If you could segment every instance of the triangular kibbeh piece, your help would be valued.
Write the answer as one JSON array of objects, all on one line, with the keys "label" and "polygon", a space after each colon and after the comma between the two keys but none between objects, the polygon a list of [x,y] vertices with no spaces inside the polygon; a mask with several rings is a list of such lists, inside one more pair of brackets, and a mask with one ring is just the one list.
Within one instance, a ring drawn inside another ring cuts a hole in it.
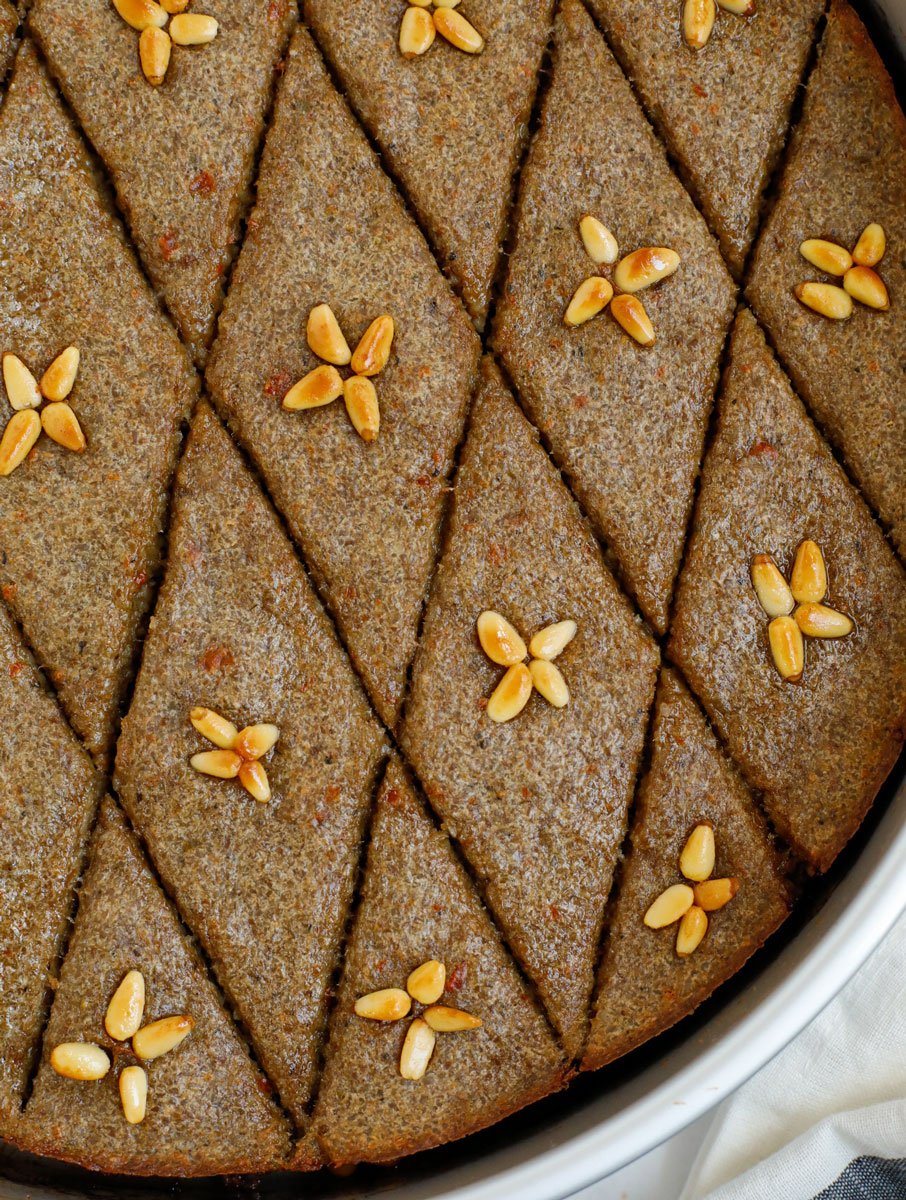
[{"label": "triangular kibbeh piece", "polygon": [[46,997],[73,903],[73,887],[80,865],[89,824],[101,793],[101,784],[89,759],[70,730],[22,644],[4,608],[0,607],[0,708],[6,715],[0,754],[0,991],[4,1013],[0,1025],[0,1131],[18,1107],[45,1018]]},{"label": "triangular kibbeh piece", "polygon": [[[115,769],[119,792],[177,906],[211,958],[220,983],[248,1029],[259,1057],[286,1107],[301,1124],[313,1083],[325,1012],[383,741],[361,688],[276,517],[217,418],[204,403],[196,415],[177,478],[166,575],[145,650],[132,707],[123,725]],[[215,748],[193,729],[188,715],[195,706],[209,707],[241,727],[260,722],[277,724],[281,737],[264,763],[273,796],[267,804],[254,800],[237,781],[199,774],[189,763],[193,754]]]},{"label": "triangular kibbeh piece", "polygon": [[[765,808],[777,829],[814,868],[826,869],[857,828],[899,752],[906,727],[906,577],[876,524],[812,425],[748,311],[737,317],[721,399],[717,435],[705,462],[692,536],[678,590],[670,650],[750,784],[762,791]],[[826,563],[828,586],[826,604],[849,615],[856,624],[850,635],[832,640],[806,638],[803,675],[799,683],[784,682],[773,663],[768,643],[768,618],[758,600],[749,575],[755,555],[771,554],[788,580],[798,546],[806,538],[818,544]]]},{"label": "triangular kibbeh piece", "polygon": [[[515,247],[498,315],[495,342],[528,411],[619,564],[622,576],[658,632],[665,629],[723,344],[732,311],[734,288],[704,222],[671,170],[622,73],[579,0],[566,0],[557,19],[552,82],[522,178]],[[577,225],[584,214],[596,216],[613,232],[623,255],[648,245],[670,247],[681,256],[677,274],[640,294],[657,333],[654,345],[644,349],[621,330],[608,311],[574,329],[563,324],[567,304],[582,280],[602,272],[584,248]]]},{"label": "triangular kibbeh piece", "polygon": [[[305,556],[379,713],[392,726],[398,715],[424,597],[436,553],[445,489],[473,385],[478,353],[478,339],[394,189],[330,81],[307,32],[300,28],[293,41],[266,145],[253,213],[206,377],[216,403],[254,459]],[[380,434],[368,444],[354,431],[340,400],[319,409],[288,413],[280,403],[289,386],[320,363],[305,342],[308,312],[321,302],[331,305],[352,349],[373,319],[387,312],[396,329],[388,364],[374,380],[380,405]]]},{"label": "triangular kibbeh piece", "polygon": [[[42,436],[26,460],[0,482],[0,583],[3,595],[55,687],[70,720],[93,754],[104,763],[111,748],[123,689],[130,676],[138,628],[149,599],[149,580],[157,570],[168,485],[179,443],[179,428],[196,394],[196,379],[172,326],[161,313],[97,187],[89,159],[33,49],[26,43],[19,52],[9,91],[0,111],[0,260],[4,265],[0,296],[0,351],[18,354],[38,378],[64,348],[75,343],[82,358],[69,400],[87,440],[87,449],[79,455]],[[4,388],[0,387],[0,427],[13,415]]]},{"label": "triangular kibbeh piece", "polygon": [[429,52],[415,59],[404,59],[398,44],[400,25],[407,4],[402,0],[364,0],[353,7],[340,0],[304,0],[305,18],[336,71],[353,107],[371,133],[423,223],[443,265],[479,326],[483,325],[501,246],[504,241],[514,175],[522,149],[551,20],[552,0],[520,0],[504,5],[481,0],[467,0],[459,12],[475,25],[486,42],[481,54],[465,54],[438,36]]},{"label": "triangular kibbeh piece", "polygon": [[757,228],[763,193],[784,143],[791,108],[826,0],[766,0],[754,16],[742,17],[719,10],[707,46],[697,51],[686,44],[682,30],[682,4],[651,0],[589,0],[590,6],[699,203],[736,277],[740,275]]},{"label": "triangular kibbeh piece", "polygon": [[[31,1150],[107,1172],[178,1176],[264,1171],[285,1164],[290,1151],[288,1122],[275,1103],[176,916],[154,878],[134,838],[112,801],[104,802],[79,903],[75,927],[62,970],[44,1040],[44,1056],[22,1125],[21,1143]],[[104,1030],[107,1005],[126,974],[138,969],[145,979],[143,1026],[166,1016],[188,1015],[195,1021],[191,1032],[175,1050],[142,1064],[127,1041],[116,1041]],[[58,1076],[49,1062],[53,1049],[63,1042],[89,1042],[103,1047],[113,1065],[103,1080],[86,1082]],[[136,1125],[126,1122],[118,1089],[122,1070],[141,1063],[148,1085],[146,1118]]]},{"label": "triangular kibbeh piece", "polygon": [[[832,3],[819,58],[809,83],[803,115],[794,135],[775,204],[756,248],[747,294],[756,312],[768,329],[779,356],[818,423],[840,451],[868,500],[891,531],[896,546],[906,556],[906,404],[904,400],[904,357],[906,353],[906,208],[903,201],[906,176],[906,122],[891,81],[861,22],[847,3]],[[793,294],[793,287],[806,280],[841,281],[818,271],[800,255],[799,246],[805,238],[829,238],[851,251],[868,223],[880,223],[886,232],[887,249],[877,268],[892,298],[889,311],[875,311],[856,303],[850,320],[829,320],[802,306]]]},{"label": "triangular kibbeh piece", "polygon": [[219,30],[212,43],[194,47],[174,46],[164,82],[156,88],[145,79],[139,61],[139,33],[125,23],[109,0],[84,5],[80,0],[34,0],[28,22],[79,121],[110,172],[118,200],[145,266],[197,362],[203,363],[222,296],[224,274],[230,263],[250,185],[257,147],[272,94],[274,74],[296,14],[292,0],[194,0],[188,12],[202,12],[217,19]]},{"label": "triangular kibbeh piece", "polygon": [[[597,546],[532,429],[507,392],[495,367],[487,362],[455,490],[448,541],[429,603],[403,731],[403,742],[430,799],[483,882],[487,900],[516,955],[535,984],[570,1054],[578,1053],[583,1040],[605,901],[624,832],[655,682],[658,652],[604,565]],[[557,660],[573,698],[560,710],[536,694],[515,720],[497,725],[485,712],[487,700],[505,672],[481,651],[475,622],[484,609],[501,612],[527,640],[552,621],[575,620],[579,631]]]},{"label": "triangular kibbeh piece", "polygon": [[[583,1064],[588,1069],[600,1067],[664,1030],[695,1009],[721,983],[735,973],[787,916],[790,892],[768,828],[750,792],[720,748],[695,701],[674,671],[664,670],[659,683],[652,729],[650,767],[639,789],[631,833],[631,847],[622,866],[616,898],[611,913],[599,977],[595,1012]],[[711,879],[736,879],[739,891],[723,909],[709,913],[708,933],[694,953],[682,958],[676,953],[677,925],[656,930],[645,927],[643,918],[649,906],[667,887],[684,882],[678,859],[692,830],[702,822],[713,826],[717,854]]]},{"label": "triangular kibbeh piece", "polygon": [[[382,786],[375,810],[362,897],[346,954],[325,1069],[312,1124],[328,1162],[335,1164],[390,1160],[452,1140],[489,1125],[563,1085],[564,1059],[542,1013],[536,1006],[443,832],[436,829],[395,760]],[[366,1020],[353,1012],[356,998],[382,988],[405,988],[409,974],[429,959],[445,964],[446,987],[435,1003],[465,1011],[482,1021],[480,1029],[439,1033],[426,1074],[418,1081],[401,1078],[400,1049],[413,1019],[425,1013],[425,1005],[415,1002],[408,1017],[394,1022]]]}]

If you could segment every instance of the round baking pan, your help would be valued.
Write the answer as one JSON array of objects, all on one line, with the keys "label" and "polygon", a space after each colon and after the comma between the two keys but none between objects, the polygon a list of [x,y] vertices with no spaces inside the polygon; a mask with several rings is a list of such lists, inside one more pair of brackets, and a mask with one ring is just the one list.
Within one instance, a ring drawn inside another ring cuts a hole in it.
[{"label": "round baking pan", "polygon": [[[396,1168],[363,1168],[349,1177],[280,1175],[262,1178],[179,1182],[104,1177],[18,1152],[0,1143],[0,1200],[100,1200],[177,1197],[181,1200],[212,1200],[232,1195],[257,1200],[289,1200],[300,1196],[360,1200],[373,1195],[392,1200],[554,1200],[571,1195],[668,1139],[731,1093],[803,1029],[855,973],[906,907],[906,753],[902,754],[862,828],[828,874],[810,883],[789,921],[758,955],[690,1018],[602,1071],[581,1076],[566,1090],[469,1139],[401,1162]],[[903,104],[906,55],[906,0],[878,0],[870,4],[854,1],[895,79]]]}]

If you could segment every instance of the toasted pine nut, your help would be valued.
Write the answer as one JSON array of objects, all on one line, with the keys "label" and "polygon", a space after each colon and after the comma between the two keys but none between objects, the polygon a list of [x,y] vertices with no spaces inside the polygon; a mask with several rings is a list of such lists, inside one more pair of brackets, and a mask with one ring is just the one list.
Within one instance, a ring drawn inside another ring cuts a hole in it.
[{"label": "toasted pine nut", "polygon": [[564,620],[545,627],[534,634],[529,645],[529,651],[534,658],[550,661],[558,657],[577,634],[577,623],[572,620]]},{"label": "toasted pine nut", "polygon": [[224,779],[231,779],[237,776],[243,763],[242,757],[230,750],[219,749],[212,751],[203,751],[192,756],[189,763],[197,772],[214,777]]},{"label": "toasted pine nut", "polygon": [[40,406],[42,399],[37,382],[25,363],[15,354],[7,352],[2,355],[2,373],[9,403],[15,411],[36,408]]},{"label": "toasted pine nut", "polygon": [[37,441],[42,429],[41,417],[33,408],[16,411],[8,423],[0,440],[0,477],[7,477],[22,463]]},{"label": "toasted pine nut", "polygon": [[576,290],[567,307],[563,320],[567,326],[576,327],[590,320],[605,308],[613,296],[613,287],[606,278],[599,276],[592,276],[585,279]]},{"label": "toasted pine nut", "polygon": [[71,407],[65,402],[53,402],[46,405],[40,415],[42,428],[51,440],[69,450],[80,453],[86,449],[87,442],[77,418]]},{"label": "toasted pine nut", "polygon": [[188,7],[188,0],[160,0],[161,6],[171,15],[183,12]]},{"label": "toasted pine nut", "polygon": [[134,1054],[145,1061],[154,1060],[178,1047],[194,1027],[194,1019],[188,1015],[177,1015],[163,1018],[146,1025],[133,1036],[132,1043]]},{"label": "toasted pine nut", "polygon": [[843,276],[852,265],[852,258],[849,252],[843,247],[829,240],[815,238],[803,241],[800,246],[800,252],[803,257],[814,266],[825,273],[836,276]]},{"label": "toasted pine nut", "polygon": [[136,1033],[141,1024],[145,1002],[145,982],[142,973],[137,970],[130,970],[124,977],[115,991],[108,1005],[105,1016],[105,1028],[110,1037],[119,1041],[126,1041]]},{"label": "toasted pine nut", "polygon": [[645,289],[676,271],[680,263],[680,257],[674,250],[664,247],[643,247],[625,256],[616,266],[614,274],[614,282],[624,293],[633,293]]},{"label": "toasted pine nut", "polygon": [[629,294],[623,294],[615,297],[612,302],[610,308],[611,313],[619,325],[639,344],[646,347],[654,344],[655,336],[653,326],[643,304],[636,296]]},{"label": "toasted pine nut", "polygon": [[875,310],[886,311],[890,306],[889,296],[886,286],[880,276],[870,267],[858,265],[850,268],[846,273],[843,280],[843,286],[846,292],[860,303]]},{"label": "toasted pine nut", "polygon": [[886,247],[886,236],[883,227],[876,223],[871,223],[865,228],[860,236],[852,253],[853,260],[856,264],[869,267],[874,267],[880,262],[884,255]]},{"label": "toasted pine nut", "polygon": [[152,86],[160,86],[164,81],[170,61],[172,44],[168,31],[151,26],[142,31],[139,41],[139,51],[140,63],[144,76]]},{"label": "toasted pine nut", "polygon": [[307,321],[306,334],[308,345],[314,353],[327,362],[337,366],[349,365],[351,358],[351,352],[335,315],[328,304],[319,304],[312,308]]},{"label": "toasted pine nut", "polygon": [[524,641],[512,624],[500,614],[492,610],[487,610],[481,613],[476,623],[477,632],[480,644],[488,658],[498,665],[511,666],[522,661],[526,657],[527,651]]},{"label": "toasted pine nut", "polygon": [[647,910],[644,917],[644,924],[650,928],[656,929],[668,926],[680,919],[693,904],[694,897],[692,888],[685,884],[674,884],[661,893],[652,903]]},{"label": "toasted pine nut", "polygon": [[444,990],[446,979],[446,972],[444,964],[437,960],[429,960],[421,965],[411,972],[407,980],[406,988],[410,996],[422,1004],[432,1005],[439,999]]},{"label": "toasted pine nut", "polygon": [[94,1043],[68,1042],[57,1045],[50,1054],[50,1065],[57,1074],[70,1079],[85,1081],[99,1080],[105,1076],[110,1068],[110,1060],[106,1052]]},{"label": "toasted pine nut", "polygon": [[181,13],[172,17],[169,28],[170,37],[175,44],[182,46],[191,46],[207,44],[213,41],[218,33],[219,26],[217,20],[212,16],[193,13]]},{"label": "toasted pine nut", "polygon": [[570,695],[568,687],[561,672],[553,662],[542,659],[532,659],[528,666],[534,687],[546,701],[556,708],[563,708],[569,703]]},{"label": "toasted pine nut", "polygon": [[484,40],[475,28],[457,10],[447,6],[438,8],[434,13],[434,22],[436,30],[443,38],[459,49],[471,54],[478,54],[484,49]]},{"label": "toasted pine nut", "polygon": [[408,1080],[420,1080],[426,1072],[435,1048],[436,1036],[433,1030],[421,1017],[412,1021],[406,1034],[401,1054],[399,1070],[402,1077]]},{"label": "toasted pine nut", "polygon": [[716,10],[714,0],[685,0],[683,11],[683,35],[686,42],[692,49],[699,50],[705,46],[710,38],[716,16]]},{"label": "toasted pine nut", "polygon": [[489,718],[499,724],[513,719],[522,711],[528,702],[533,688],[532,676],[525,664],[521,662],[509,667],[489,699],[486,710]]},{"label": "toasted pine nut", "polygon": [[717,0],[718,6],[726,11],[738,16],[748,16],[753,15],[756,9],[755,0]]},{"label": "toasted pine nut", "polygon": [[295,411],[323,406],[336,400],[343,392],[343,381],[335,366],[322,364],[311,371],[291,387],[283,398],[282,407],[289,411]]},{"label": "toasted pine nut", "polygon": [[827,589],[827,575],[825,561],[820,547],[813,540],[807,539],[802,541],[797,549],[791,574],[791,594],[797,602],[819,602],[824,599]]},{"label": "toasted pine nut", "polygon": [[794,598],[790,588],[772,556],[764,554],[754,556],[751,567],[751,580],[762,608],[769,617],[774,617],[789,614],[794,606]]},{"label": "toasted pine nut", "polygon": [[388,988],[372,992],[357,999],[354,1005],[354,1011],[359,1017],[380,1021],[394,1021],[405,1017],[411,1011],[411,998],[407,992],[399,988]]},{"label": "toasted pine nut", "polygon": [[847,636],[854,629],[854,623],[848,616],[822,604],[808,602],[798,606],[794,615],[797,624],[802,633],[814,638],[831,639]]},{"label": "toasted pine nut", "polygon": [[119,1090],[122,1108],[127,1123],[134,1125],[142,1122],[146,1114],[148,1087],[147,1074],[141,1066],[132,1065],[125,1068],[121,1073],[119,1079]]},{"label": "toasted pine nut", "polygon": [[257,801],[261,803],[267,803],[271,798],[271,790],[265,767],[258,761],[243,762],[238,772],[239,781],[247,792]]},{"label": "toasted pine nut", "polygon": [[694,904],[684,915],[681,920],[677,934],[676,947],[677,956],[684,957],[691,955],[697,948],[704,937],[708,927],[708,918],[704,910]]},{"label": "toasted pine nut", "polygon": [[167,23],[169,17],[164,8],[153,0],[113,0],[114,6],[121,18],[134,29],[141,31],[149,27],[163,28]]},{"label": "toasted pine nut", "polygon": [[360,340],[352,356],[351,367],[355,374],[372,377],[380,373],[387,364],[394,335],[394,321],[390,315],[385,314],[372,321]]},{"label": "toasted pine nut", "polygon": [[805,282],[795,286],[793,290],[796,297],[804,306],[829,319],[838,320],[848,319],[852,313],[852,301],[849,295],[844,289],[834,285],[817,282]]},{"label": "toasted pine nut", "polygon": [[616,239],[609,229],[599,220],[595,217],[587,214],[580,219],[579,228],[584,247],[591,258],[597,264],[611,264],[617,261],[619,251]]},{"label": "toasted pine nut", "polygon": [[400,26],[398,41],[400,51],[403,57],[409,59],[420,56],[427,52],[433,44],[436,34],[434,18],[428,8],[421,5],[408,7],[404,13]]},{"label": "toasted pine nut", "polygon": [[804,668],[804,645],[801,631],[794,617],[784,615],[773,619],[769,624],[768,629],[770,647],[775,667],[785,682],[799,682]]},{"label": "toasted pine nut", "polygon": [[213,710],[205,707],[196,706],[190,712],[190,722],[199,734],[220,749],[229,750],[234,749],[238,731],[235,725]]},{"label": "toasted pine nut", "polygon": [[713,828],[708,823],[699,823],[687,839],[680,856],[680,869],[685,878],[697,882],[705,881],[713,872],[715,861],[715,840]]},{"label": "toasted pine nut", "polygon": [[727,878],[709,879],[696,883],[693,888],[695,904],[706,912],[716,911],[722,908],[735,896],[739,889],[739,881],[734,877]]},{"label": "toasted pine nut", "polygon": [[347,414],[355,430],[364,442],[371,443],[377,438],[380,427],[380,411],[377,394],[373,384],[369,378],[359,375],[354,375],[344,381],[343,392]]},{"label": "toasted pine nut", "polygon": [[428,1026],[437,1032],[452,1032],[469,1031],[481,1027],[482,1023],[481,1019],[469,1013],[449,1006],[433,1005],[425,1010],[423,1017]]},{"label": "toasted pine nut", "polygon": [[277,725],[266,723],[248,726],[238,733],[234,747],[237,753],[247,760],[255,760],[261,758],[270,751],[279,739],[280,731]]},{"label": "toasted pine nut", "polygon": [[42,376],[39,386],[41,394],[47,399],[53,401],[62,401],[68,396],[74,385],[80,361],[80,352],[76,346],[70,344],[52,362]]}]

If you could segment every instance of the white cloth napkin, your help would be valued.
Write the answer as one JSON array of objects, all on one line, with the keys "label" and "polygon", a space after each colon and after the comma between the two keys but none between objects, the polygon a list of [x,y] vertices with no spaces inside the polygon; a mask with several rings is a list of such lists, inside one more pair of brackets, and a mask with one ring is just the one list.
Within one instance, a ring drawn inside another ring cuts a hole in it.
[{"label": "white cloth napkin", "polygon": [[[828,1198],[865,1196],[875,1200],[902,1200],[906,1195],[906,920],[904,916],[841,993],[792,1043],[718,1109],[679,1200],[813,1200],[851,1168],[842,1181],[828,1193]],[[898,1162],[871,1163],[873,1158]]]}]

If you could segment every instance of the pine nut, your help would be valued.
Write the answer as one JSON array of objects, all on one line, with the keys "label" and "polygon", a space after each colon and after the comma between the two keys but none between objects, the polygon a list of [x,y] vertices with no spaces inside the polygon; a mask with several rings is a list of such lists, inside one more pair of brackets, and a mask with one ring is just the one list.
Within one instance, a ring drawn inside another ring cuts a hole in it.
[{"label": "pine nut", "polygon": [[443,38],[456,47],[468,53],[475,54],[480,53],[484,47],[484,40],[475,28],[457,11],[450,7],[440,7],[434,13],[434,22],[436,30]]},{"label": "pine nut", "polygon": [[125,1068],[121,1073],[119,1079],[119,1090],[122,1108],[126,1122],[132,1125],[142,1123],[146,1114],[148,1087],[147,1074],[141,1066],[132,1065]]},{"label": "pine nut", "polygon": [[577,623],[572,620],[565,620],[547,626],[535,633],[529,644],[529,651],[534,658],[550,661],[558,657],[577,634]]},{"label": "pine nut", "polygon": [[644,916],[644,924],[650,928],[657,929],[671,925],[681,918],[693,904],[694,897],[692,888],[685,884],[674,884],[669,887],[656,898],[649,907]]},{"label": "pine nut", "polygon": [[[825,561],[820,547],[813,540],[805,539],[797,549],[791,575],[791,594],[797,602],[818,602],[824,599],[827,589],[827,575]],[[778,613],[768,615],[782,615]]]},{"label": "pine nut", "polygon": [[344,381],[343,392],[346,411],[355,430],[364,442],[371,443],[377,438],[380,427],[380,411],[377,394],[373,384],[369,378],[359,375],[354,375]]},{"label": "pine nut", "polygon": [[354,1011],[359,1017],[379,1021],[394,1021],[407,1016],[411,1009],[411,999],[407,992],[399,988],[388,988],[373,992],[358,998],[354,1005]]},{"label": "pine nut", "polygon": [[113,0],[115,9],[122,19],[133,28],[141,32],[148,27],[164,28],[169,18],[168,14],[163,7],[152,0]]},{"label": "pine nut", "polygon": [[311,371],[289,389],[282,401],[282,407],[289,411],[295,411],[323,406],[336,400],[343,392],[343,381],[335,366],[329,365],[320,365]]},{"label": "pine nut", "polygon": [[145,1061],[154,1060],[178,1047],[194,1027],[194,1019],[186,1014],[163,1018],[153,1022],[141,1029],[133,1036],[132,1043],[134,1054]]},{"label": "pine nut", "polygon": [[804,668],[804,647],[801,630],[793,617],[784,615],[773,619],[768,626],[770,648],[775,666],[784,681],[791,682],[799,682]]},{"label": "pine nut", "polygon": [[751,580],[762,608],[770,618],[789,614],[794,606],[794,598],[790,588],[771,555],[760,554],[753,558],[751,568]]},{"label": "pine nut", "polygon": [[599,220],[595,217],[587,214],[580,219],[579,228],[584,247],[591,258],[597,264],[612,264],[617,261],[619,254],[618,245],[616,239],[609,229]]},{"label": "pine nut", "polygon": [[55,358],[42,376],[39,386],[41,394],[49,401],[62,401],[68,396],[74,385],[80,361],[80,352],[76,346],[70,345]]},{"label": "pine nut", "polygon": [[806,602],[797,608],[795,614],[796,623],[803,634],[813,638],[832,639],[847,636],[854,629],[854,623],[848,616],[822,604]]},{"label": "pine nut", "polygon": [[695,828],[687,840],[680,855],[680,869],[685,878],[695,882],[705,881],[713,872],[715,861],[715,840],[713,828],[709,824],[700,823]]},{"label": "pine nut", "polygon": [[489,718],[498,723],[510,721],[522,711],[528,702],[533,688],[532,674],[523,662],[509,667],[488,701],[486,710]]},{"label": "pine nut", "polygon": [[407,980],[406,989],[411,997],[423,1004],[432,1005],[439,999],[444,990],[446,979],[446,972],[444,964],[437,960],[429,960],[418,967],[410,974]]},{"label": "pine nut", "polygon": [[435,22],[431,12],[424,6],[410,6],[404,13],[400,26],[398,44],[403,57],[409,59],[420,56],[427,52],[433,44],[436,34]]},{"label": "pine nut", "polygon": [[552,662],[541,659],[532,659],[529,665],[529,670],[534,687],[546,701],[556,708],[563,708],[569,703],[570,695],[567,685],[558,667]]},{"label": "pine nut", "polygon": [[592,276],[585,279],[576,290],[564,314],[564,324],[573,328],[583,324],[601,312],[610,301],[613,295],[612,285],[605,277]]},{"label": "pine nut", "polygon": [[190,713],[190,722],[200,735],[219,748],[225,750],[234,750],[238,731],[235,725],[213,710],[205,707],[194,707]]},{"label": "pine nut", "polygon": [[492,610],[487,610],[481,613],[476,623],[477,633],[481,647],[491,661],[501,666],[512,666],[522,661],[526,656],[527,651],[524,641],[514,627],[500,614]]},{"label": "pine nut", "polygon": [[639,344],[646,347],[654,344],[655,336],[653,326],[643,304],[636,296],[629,294],[623,294],[615,297],[611,303],[610,310],[617,323]]},{"label": "pine nut", "polygon": [[160,86],[164,81],[170,61],[172,44],[170,36],[165,30],[151,26],[142,31],[139,41],[139,50],[140,64],[146,80],[153,86]]},{"label": "pine nut", "polygon": [[182,13],[176,15],[171,19],[169,29],[170,35],[174,43],[181,46],[190,46],[207,44],[213,41],[218,33],[219,26],[217,21],[213,16],[191,13]]},{"label": "pine nut", "polygon": [[432,4],[432,0],[411,0],[411,3],[415,6],[425,8],[430,8]]},{"label": "pine nut", "polygon": [[37,441],[42,429],[41,418],[34,409],[24,409],[14,413],[8,423],[0,440],[0,477],[7,477],[22,463]]},{"label": "pine nut", "polygon": [[481,1027],[482,1023],[481,1019],[462,1010],[447,1006],[434,1005],[426,1009],[423,1015],[425,1021],[431,1029],[437,1032],[452,1032],[469,1031]]},{"label": "pine nut", "polygon": [[210,776],[223,779],[231,779],[237,776],[243,763],[242,758],[233,751],[218,749],[219,750],[199,752],[191,757],[190,764],[197,772]]},{"label": "pine nut", "polygon": [[716,16],[716,10],[714,0],[685,0],[683,11],[683,35],[686,42],[692,49],[699,50],[705,46],[710,38]]},{"label": "pine nut", "polygon": [[410,1025],[405,1038],[400,1059],[399,1073],[404,1079],[416,1081],[421,1079],[426,1072],[435,1048],[436,1035],[423,1018],[416,1018]]},{"label": "pine nut", "polygon": [[257,801],[261,803],[267,803],[271,798],[271,790],[265,768],[259,761],[252,761],[243,763],[238,772],[239,781],[247,792]]},{"label": "pine nut", "polygon": [[247,760],[254,760],[259,759],[269,752],[279,739],[280,731],[275,724],[263,723],[249,726],[240,731],[235,742],[235,751]]},{"label": "pine nut", "polygon": [[319,357],[336,366],[349,365],[351,358],[351,352],[335,315],[328,304],[319,304],[312,308],[307,321],[306,334],[309,347]]},{"label": "pine nut", "polygon": [[717,911],[726,905],[737,893],[739,889],[739,881],[734,877],[729,878],[709,879],[695,884],[693,891],[695,904],[706,912]]},{"label": "pine nut", "polygon": [[825,273],[836,276],[843,276],[852,265],[853,260],[849,252],[843,247],[833,242],[822,239],[807,239],[800,244],[800,254],[814,266]]},{"label": "pine nut", "polygon": [[680,263],[680,257],[675,251],[664,247],[643,247],[625,256],[616,266],[614,274],[614,282],[623,292],[634,293],[649,287],[676,271]]},{"label": "pine nut", "polygon": [[796,297],[802,304],[819,314],[829,319],[838,320],[848,319],[852,313],[852,300],[845,290],[835,285],[816,282],[805,282],[795,286],[793,290]]},{"label": "pine nut", "polygon": [[360,340],[351,359],[351,368],[355,374],[372,377],[380,373],[387,364],[394,335],[394,321],[390,315],[385,314],[372,321]]},{"label": "pine nut", "polygon": [[756,9],[755,0],[717,0],[718,6],[722,9],[735,15],[742,16],[748,16],[753,15]]},{"label": "pine nut", "polygon": [[8,399],[13,410],[17,411],[39,407],[42,399],[37,382],[29,369],[17,355],[7,352],[2,355],[2,372]]},{"label": "pine nut", "polygon": [[461,0],[434,0],[435,6],[437,8],[453,8],[457,7]]},{"label": "pine nut", "polygon": [[852,253],[853,261],[860,266],[873,267],[880,262],[884,255],[886,248],[886,236],[883,227],[876,223],[871,223],[865,228],[860,236]]},{"label": "pine nut", "polygon": [[189,0],[159,0],[163,8],[171,15],[181,13],[187,8]]},{"label": "pine nut", "polygon": [[94,1081],[103,1078],[110,1069],[110,1060],[107,1054],[95,1044],[76,1042],[58,1044],[51,1053],[50,1060],[51,1067],[57,1074],[69,1079],[85,1081]]},{"label": "pine nut", "polygon": [[113,995],[108,1005],[105,1016],[105,1028],[110,1037],[118,1041],[127,1041],[137,1032],[141,1024],[145,1003],[145,983],[143,975],[137,970],[130,970],[123,978]]},{"label": "pine nut", "polygon": [[679,926],[676,943],[676,954],[682,958],[691,955],[697,948],[704,937],[708,927],[708,918],[705,912],[697,905],[693,905],[684,915]]},{"label": "pine nut", "polygon": [[886,286],[880,276],[870,267],[858,265],[850,268],[846,273],[843,280],[843,286],[846,292],[860,303],[875,310],[886,311],[890,306],[889,296]]},{"label": "pine nut", "polygon": [[46,405],[40,415],[41,426],[51,440],[69,450],[80,453],[86,449],[86,440],[77,418],[71,407],[65,402],[54,402]]}]

